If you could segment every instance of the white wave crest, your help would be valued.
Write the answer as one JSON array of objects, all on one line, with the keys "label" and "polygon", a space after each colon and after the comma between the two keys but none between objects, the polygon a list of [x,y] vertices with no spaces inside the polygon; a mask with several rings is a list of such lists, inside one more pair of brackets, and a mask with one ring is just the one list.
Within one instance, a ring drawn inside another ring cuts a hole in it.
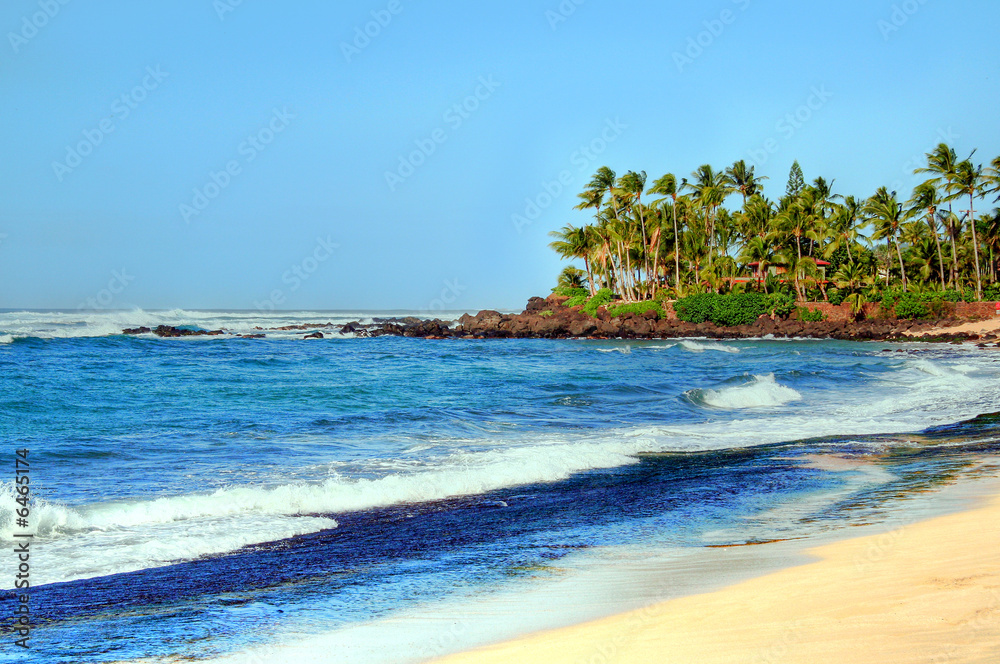
[{"label": "white wave crest", "polygon": [[919,372],[938,378],[950,378],[959,379],[976,370],[973,366],[965,364],[953,364],[947,365],[936,363],[930,360],[924,359],[917,359],[908,364]]},{"label": "white wave crest", "polygon": [[15,339],[12,335],[0,334],[0,344],[9,344],[13,343]]},{"label": "white wave crest", "polygon": [[[474,453],[459,453],[432,469],[388,475],[377,479],[347,479],[336,477],[322,482],[290,484],[266,488],[243,486],[222,488],[210,494],[195,494],[134,501],[120,501],[71,507],[39,501],[31,507],[37,530],[35,541],[39,544],[39,584],[43,584],[160,566],[200,556],[230,552],[239,548],[336,527],[335,514],[368,508],[468,496],[519,485],[564,480],[579,471],[638,463],[633,454],[646,444],[638,442],[609,448],[599,445],[558,444]],[[0,484],[0,540],[11,541],[14,531],[14,492],[12,483]],[[101,556],[77,553],[101,549]]]},{"label": "white wave crest", "polygon": [[779,406],[802,399],[802,395],[795,390],[776,382],[774,374],[754,376],[752,381],[742,385],[715,390],[709,389],[701,392],[701,399],[705,404],[716,408],[729,409],[737,409]]},{"label": "white wave crest", "polygon": [[626,346],[619,348],[613,348],[607,349],[603,348],[599,348],[595,349],[599,352],[608,353],[616,352],[624,354],[628,354],[632,353],[631,346]]},{"label": "white wave crest", "polygon": [[701,342],[690,340],[682,340],[679,345],[687,351],[699,353],[707,351],[714,351],[728,353],[740,353],[739,349],[734,347],[718,343],[708,342]]},{"label": "white wave crest", "polygon": [[114,336],[122,334],[123,329],[144,327],[155,328],[160,325],[179,326],[192,325],[208,330],[220,329],[235,334],[255,333],[264,330],[268,337],[300,338],[302,330],[276,330],[275,328],[293,325],[305,325],[322,327],[329,323],[334,327],[329,330],[335,335],[345,323],[356,321],[366,324],[372,323],[375,317],[429,317],[427,312],[344,312],[198,311],[177,309],[166,311],[146,311],[141,309],[97,311],[83,309],[78,311],[60,311],[40,312],[24,311],[0,313],[0,335],[17,337],[46,339]]}]

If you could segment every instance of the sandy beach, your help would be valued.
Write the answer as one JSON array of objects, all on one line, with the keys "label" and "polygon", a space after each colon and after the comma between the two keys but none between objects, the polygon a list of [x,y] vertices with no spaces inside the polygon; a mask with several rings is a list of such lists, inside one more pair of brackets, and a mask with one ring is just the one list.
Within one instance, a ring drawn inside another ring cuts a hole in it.
[{"label": "sandy beach", "polygon": [[918,332],[907,332],[907,336],[919,336],[939,334],[943,333],[952,334],[961,334],[959,333],[983,335],[1000,332],[1000,315],[992,319],[978,321],[974,321],[954,326],[934,328],[929,330]]},{"label": "sandy beach", "polygon": [[990,494],[970,509],[897,528],[889,532],[827,544],[807,551],[817,561],[740,583],[718,591],[681,598],[598,621],[537,634],[437,660],[442,664],[541,663],[733,663],[920,663],[924,662],[985,663],[1000,660],[1000,487],[996,482],[989,484]]}]

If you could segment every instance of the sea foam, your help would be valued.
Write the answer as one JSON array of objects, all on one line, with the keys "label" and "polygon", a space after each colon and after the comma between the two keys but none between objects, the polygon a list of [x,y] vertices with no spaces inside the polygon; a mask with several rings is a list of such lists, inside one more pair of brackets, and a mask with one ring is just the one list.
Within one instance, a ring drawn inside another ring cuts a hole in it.
[{"label": "sea foam", "polygon": [[776,382],[774,374],[755,375],[751,381],[741,385],[716,389],[707,389],[693,392],[691,396],[705,405],[728,410],[779,406],[802,399],[802,395],[795,390]]},{"label": "sea foam", "polygon": [[[563,443],[472,453],[459,453],[441,461],[437,467],[406,473],[393,473],[377,479],[345,479],[337,477],[320,482],[287,484],[266,488],[250,486],[227,487],[211,493],[181,495],[150,500],[118,501],[69,507],[38,500],[32,509],[41,558],[39,584],[145,569],[203,556],[234,551],[244,546],[268,542],[336,527],[335,514],[368,508],[468,496],[531,483],[560,481],[584,470],[615,467],[639,462],[634,455],[645,443],[628,445],[570,444]],[[14,488],[10,482],[0,484],[0,540],[11,541],[14,530]],[[99,545],[103,555],[80,557],[74,552],[90,550]]]},{"label": "sea foam", "polygon": [[719,343],[692,341],[694,340],[684,340],[680,342],[680,346],[684,349],[691,352],[699,353],[708,351],[712,351],[728,353],[740,353],[739,349],[732,346],[724,345]]}]

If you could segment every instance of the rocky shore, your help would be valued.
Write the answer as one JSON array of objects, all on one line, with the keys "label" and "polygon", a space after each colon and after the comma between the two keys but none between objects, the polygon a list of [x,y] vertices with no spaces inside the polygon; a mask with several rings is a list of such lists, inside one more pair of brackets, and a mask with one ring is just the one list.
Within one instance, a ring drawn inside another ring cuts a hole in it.
[{"label": "rocky shore", "polygon": [[[654,312],[613,317],[602,307],[594,318],[577,309],[561,306],[566,298],[553,295],[546,298],[532,297],[522,313],[512,314],[486,310],[473,315],[465,314],[456,321],[428,320],[411,317],[403,318],[375,319],[370,323],[352,322],[342,326],[331,323],[284,326],[272,331],[301,331],[306,339],[322,339],[329,335],[351,335],[358,337],[396,336],[435,339],[459,338],[474,339],[534,338],[649,339],[699,337],[720,339],[774,337],[877,341],[998,342],[997,331],[976,332],[957,328],[970,319],[956,318],[912,321],[883,319],[803,321],[762,316],[752,325],[721,327],[709,322],[697,324],[673,319],[660,320]],[[228,334],[223,330],[204,331],[162,325],[154,329],[145,327],[122,330],[124,334],[154,334],[161,337],[218,336]],[[253,339],[265,338],[267,330],[258,328],[259,333],[232,336]]]}]

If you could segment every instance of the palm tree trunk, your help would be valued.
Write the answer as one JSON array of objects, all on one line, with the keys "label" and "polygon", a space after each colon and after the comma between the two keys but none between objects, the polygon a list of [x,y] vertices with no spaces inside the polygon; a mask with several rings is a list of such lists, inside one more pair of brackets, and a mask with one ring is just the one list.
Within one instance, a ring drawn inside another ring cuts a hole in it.
[{"label": "palm tree trunk", "polygon": [[972,232],[973,245],[975,266],[976,270],[977,288],[976,292],[978,301],[982,298],[982,293],[981,270],[979,258],[977,235],[975,226],[974,205],[974,200],[972,192],[970,192],[970,224]]},{"label": "palm tree trunk", "polygon": [[948,230],[951,242],[952,256],[952,260],[951,273],[949,283],[952,288],[956,288],[959,269],[957,253],[957,234],[954,222],[954,217],[951,203],[949,203]]},{"label": "palm tree trunk", "polygon": [[641,208],[641,204],[637,198],[637,208],[640,220],[643,242],[643,261],[644,269],[647,281],[651,280],[650,279],[649,257],[648,244],[645,222]]},{"label": "palm tree trunk", "polygon": [[903,286],[904,293],[907,291],[907,280],[902,256],[899,242],[897,238],[893,235],[893,241],[896,247],[898,257],[901,270],[901,275]]},{"label": "palm tree trunk", "polygon": [[649,285],[649,299],[653,299],[655,296],[655,290],[659,282],[659,256],[662,232],[662,217],[658,234],[656,232],[656,248],[654,253],[652,278]]},{"label": "palm tree trunk", "polygon": [[675,234],[675,290],[679,291],[680,275],[680,253],[681,239],[679,233],[677,221],[676,202],[676,197],[673,197],[673,222]]},{"label": "palm tree trunk", "polygon": [[604,262],[605,266],[606,282],[605,286],[614,292],[616,290],[616,278],[613,258],[611,254],[611,247],[609,242],[605,246],[605,255]]},{"label": "palm tree trunk", "polygon": [[936,243],[937,250],[939,261],[939,273],[942,289],[943,291],[945,289],[944,268],[944,263],[942,250],[939,236],[936,229],[936,225],[934,222],[934,213],[933,211],[929,214],[928,221],[929,226]]}]

